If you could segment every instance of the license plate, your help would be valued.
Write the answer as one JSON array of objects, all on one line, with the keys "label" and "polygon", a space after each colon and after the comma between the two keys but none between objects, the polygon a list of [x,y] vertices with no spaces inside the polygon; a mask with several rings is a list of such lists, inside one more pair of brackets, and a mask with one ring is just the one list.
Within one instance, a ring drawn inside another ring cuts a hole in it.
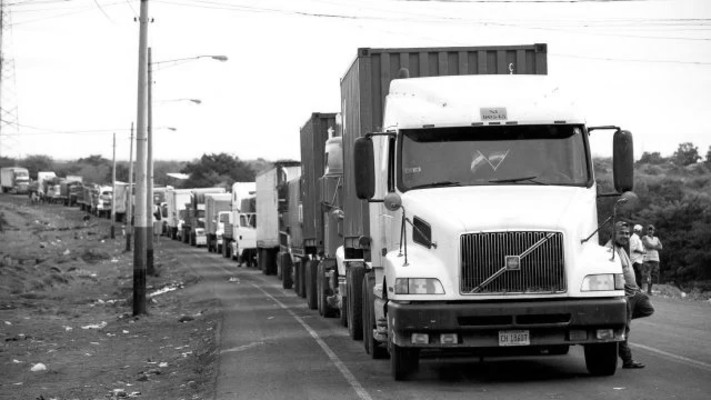
[{"label": "license plate", "polygon": [[528,330],[507,330],[505,331],[499,331],[499,346],[505,347],[514,346],[530,346],[530,336]]}]

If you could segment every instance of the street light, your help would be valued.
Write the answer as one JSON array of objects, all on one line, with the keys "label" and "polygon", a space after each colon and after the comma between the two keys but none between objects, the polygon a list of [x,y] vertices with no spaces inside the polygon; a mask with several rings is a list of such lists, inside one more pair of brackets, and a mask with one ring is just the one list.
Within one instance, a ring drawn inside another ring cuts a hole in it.
[{"label": "street light", "polygon": [[[147,78],[148,82],[147,89],[147,119],[148,123],[147,132],[147,156],[146,179],[147,190],[146,203],[147,208],[146,217],[146,222],[150,228],[151,236],[147,238],[146,251],[146,263],[147,267],[145,272],[149,275],[154,275],[153,226],[153,166],[152,143],[152,92],[153,82],[152,75],[153,67],[161,64],[172,63],[176,64],[203,58],[208,58],[222,62],[226,62],[229,57],[222,55],[202,55],[191,57],[169,60],[152,62],[152,50],[149,46],[147,50]],[[198,99],[184,99],[200,105],[202,101]]]}]

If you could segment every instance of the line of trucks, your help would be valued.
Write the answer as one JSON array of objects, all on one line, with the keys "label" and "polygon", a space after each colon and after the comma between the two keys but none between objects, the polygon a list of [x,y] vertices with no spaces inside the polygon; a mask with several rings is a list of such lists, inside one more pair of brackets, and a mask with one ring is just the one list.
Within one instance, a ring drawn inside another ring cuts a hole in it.
[{"label": "line of trucks", "polygon": [[[161,210],[163,230],[168,236],[257,267],[305,299],[307,306],[326,318],[339,318],[353,340],[363,341],[364,351],[373,359],[388,358],[394,380],[411,379],[423,357],[442,354],[480,356],[563,355],[574,345],[583,346],[586,366],[591,375],[612,375],[616,372],[618,344],[625,339],[627,312],[621,262],[608,247],[599,245],[597,203],[602,196],[623,196],[633,188],[632,134],[615,126],[588,127],[584,115],[547,74],[547,48],[546,44],[511,46],[361,49],[341,80],[340,113],[313,113],[300,130],[301,162],[281,161],[257,175],[255,182],[237,182],[229,193],[223,189],[167,189]],[[601,193],[594,176],[589,136],[595,129],[613,130],[613,169],[615,193]]]},{"label": "line of trucks", "polygon": [[[259,269],[277,276],[285,289],[292,289],[323,317],[338,317],[353,340],[362,340],[365,352],[373,358],[389,358],[393,379],[407,380],[418,368],[420,358],[436,354],[488,356],[563,355],[574,345],[583,346],[586,366],[591,375],[612,375],[616,372],[618,343],[624,340],[627,311],[620,259],[598,242],[597,200],[602,196],[620,196],[633,189],[632,135],[616,126],[587,127],[585,117],[547,74],[547,45],[537,44],[520,46],[378,49],[362,48],[341,81],[341,113],[313,113],[300,131],[301,163],[279,162],[256,176],[256,250]],[[599,193],[593,170],[589,136],[596,129],[613,130],[613,166],[615,193]]]}]

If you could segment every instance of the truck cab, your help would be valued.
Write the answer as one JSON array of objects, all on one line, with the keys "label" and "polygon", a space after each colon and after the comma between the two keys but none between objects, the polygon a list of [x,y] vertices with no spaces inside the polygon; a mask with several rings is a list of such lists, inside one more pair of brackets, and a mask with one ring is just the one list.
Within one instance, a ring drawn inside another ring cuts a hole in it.
[{"label": "truck cab", "polygon": [[[620,261],[597,242],[597,192],[585,119],[576,107],[546,75],[479,75],[395,79],[391,83],[384,110],[382,132],[373,132],[356,141],[354,159],[358,197],[369,201],[369,242],[371,259],[366,262],[376,279],[367,289],[374,300],[369,306],[374,314],[373,344],[388,347],[394,379],[405,379],[416,365],[421,349],[469,351],[476,354],[561,354],[572,345],[584,345],[587,369],[594,375],[611,375],[616,369],[617,343],[625,338],[626,307]],[[631,135],[617,129],[615,157],[625,164],[615,171],[618,191],[631,190]]]}]

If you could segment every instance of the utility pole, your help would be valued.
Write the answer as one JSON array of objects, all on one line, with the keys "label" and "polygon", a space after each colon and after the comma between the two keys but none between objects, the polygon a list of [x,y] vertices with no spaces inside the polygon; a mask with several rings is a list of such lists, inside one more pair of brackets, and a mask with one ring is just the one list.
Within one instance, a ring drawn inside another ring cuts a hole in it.
[{"label": "utility pole", "polygon": [[136,146],[137,150],[136,204],[134,237],[133,300],[133,315],[146,314],[146,245],[149,233],[146,223],[147,185],[146,177],[147,161],[146,152],[147,130],[146,112],[147,94],[147,58],[148,24],[149,20],[148,11],[148,0],[141,0],[140,18],[138,69],[137,130]]},{"label": "utility pole", "polygon": [[155,273],[154,269],[153,216],[153,165],[152,144],[153,140],[152,103],[152,90],[153,86],[152,73],[152,50],[149,46],[147,50],[147,77],[148,81],[147,88],[147,166],[146,170],[147,174],[146,178],[147,184],[147,224],[150,229],[150,234],[148,238],[146,248],[147,274],[153,276]]},{"label": "utility pole", "polygon": [[110,238],[115,239],[116,205],[116,143],[116,135],[117,134],[113,133],[113,145],[112,168],[112,196],[111,219]]},{"label": "utility pole", "polygon": [[130,138],[130,148],[129,171],[129,179],[128,200],[126,216],[125,215],[127,229],[126,230],[126,252],[131,251],[131,245],[133,226],[133,213],[134,193],[133,174],[134,176],[133,159],[133,146],[134,126],[133,121],[131,125]]}]

